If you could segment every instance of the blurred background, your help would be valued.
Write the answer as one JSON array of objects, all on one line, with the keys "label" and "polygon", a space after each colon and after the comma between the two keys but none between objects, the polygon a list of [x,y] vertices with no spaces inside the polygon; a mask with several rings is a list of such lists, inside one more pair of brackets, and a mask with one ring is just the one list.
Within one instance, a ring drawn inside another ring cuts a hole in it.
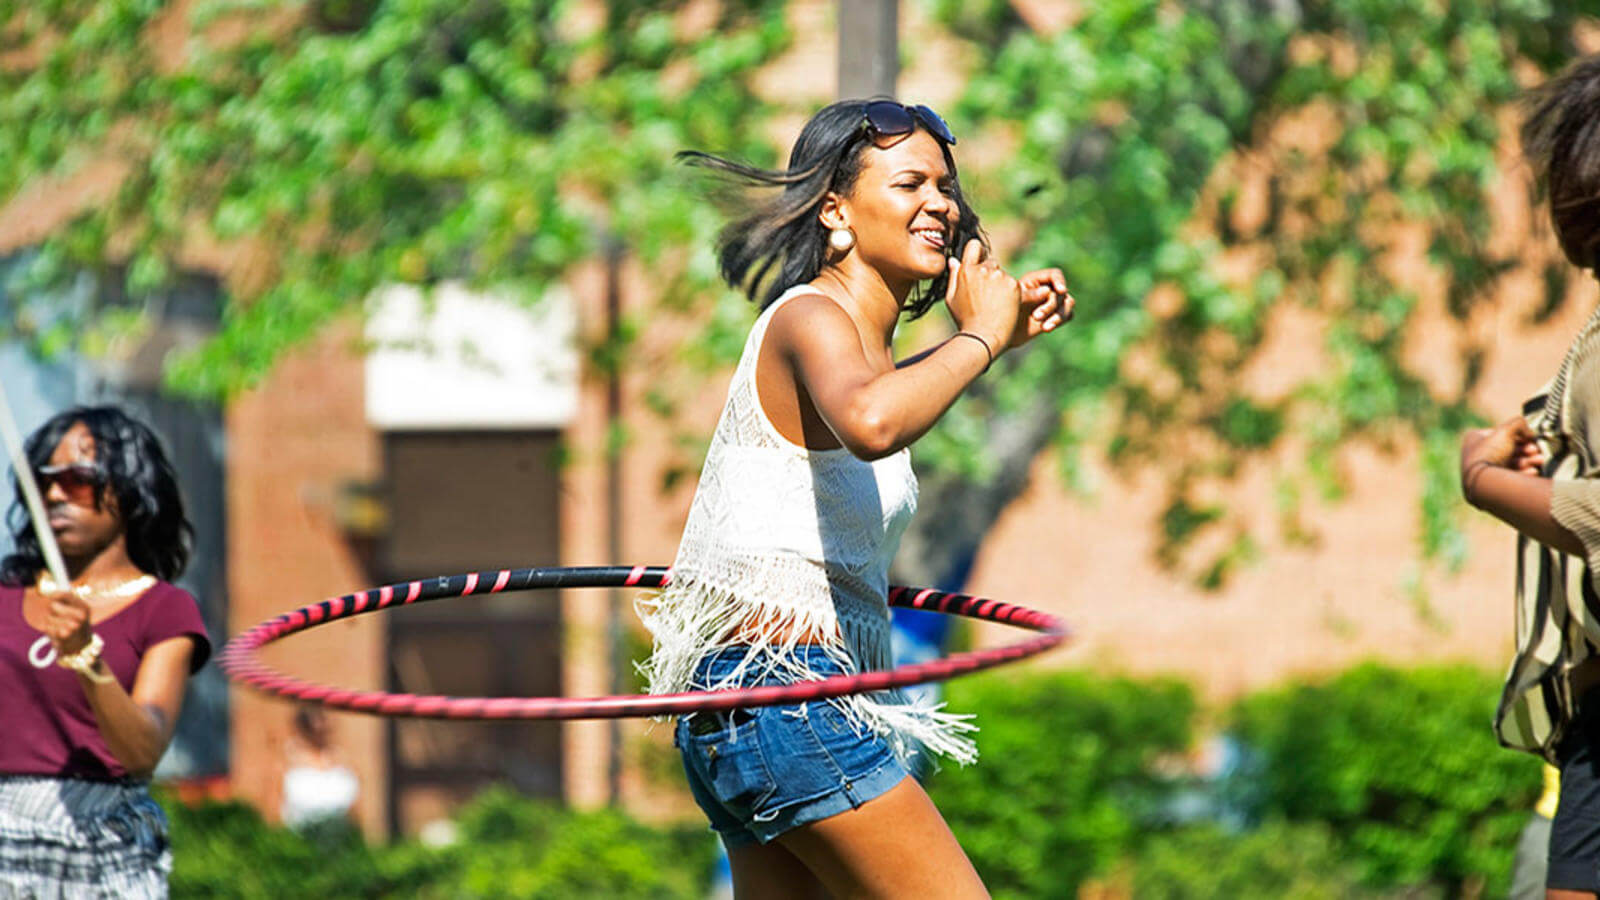
[{"label": "blurred background", "polygon": [[[1562,261],[1517,150],[1518,94],[1580,55],[1600,51],[1600,18],[1581,0],[683,0],[56,0],[0,3],[0,379],[26,430],[69,403],[122,402],[155,424],[174,451],[200,539],[188,576],[216,640],[321,597],[408,578],[502,567],[670,562],[752,307],[717,282],[712,242],[725,214],[673,153],[694,148],[776,167],[807,116],[836,97],[887,94],[936,107],[953,125],[962,179],[1003,262],[1064,269],[1079,309],[1066,331],[1004,360],[916,449],[922,508],[896,565],[898,582],[966,590],[1052,611],[1075,626],[1068,649],[946,687],[952,709],[979,713],[982,762],[929,774],[927,785],[997,897],[1504,897],[1517,839],[1539,792],[1539,761],[1497,748],[1488,724],[1512,647],[1512,533],[1461,503],[1455,473],[1459,431],[1510,416],[1547,379],[1598,293]],[[175,829],[175,896],[702,897],[714,890],[715,844],[686,793],[667,729],[646,723],[440,723],[312,713],[228,685],[213,665],[193,682],[179,736],[159,773]],[[268,648],[268,662],[314,680],[367,689],[516,696],[632,693],[646,642],[623,592],[570,592],[463,600],[339,621]],[[904,659],[1011,641],[1016,633],[929,617],[897,622]],[[285,810],[286,784],[308,766],[356,785],[324,832]],[[900,330],[908,354],[952,330],[938,311]]]}]

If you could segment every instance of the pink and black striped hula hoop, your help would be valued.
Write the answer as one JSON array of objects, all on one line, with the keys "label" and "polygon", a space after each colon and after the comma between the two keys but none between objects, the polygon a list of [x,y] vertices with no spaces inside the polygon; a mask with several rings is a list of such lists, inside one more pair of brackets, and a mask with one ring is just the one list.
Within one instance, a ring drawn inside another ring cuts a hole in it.
[{"label": "pink and black striped hula hoop", "polygon": [[218,663],[230,677],[268,694],[353,711],[386,716],[451,719],[583,719],[641,717],[803,702],[947,679],[1027,658],[1057,646],[1069,636],[1065,624],[1055,617],[1035,610],[964,594],[897,586],[889,589],[888,604],[1013,625],[1042,633],[1025,641],[1006,646],[959,653],[929,662],[796,684],[660,695],[630,695],[578,698],[550,697],[456,697],[353,690],[299,680],[266,666],[258,657],[259,648],[290,634],[343,618],[396,606],[462,596],[526,590],[611,587],[658,588],[670,581],[670,570],[661,566],[531,568],[448,576],[381,587],[324,600],[268,620],[233,638],[218,656]]}]

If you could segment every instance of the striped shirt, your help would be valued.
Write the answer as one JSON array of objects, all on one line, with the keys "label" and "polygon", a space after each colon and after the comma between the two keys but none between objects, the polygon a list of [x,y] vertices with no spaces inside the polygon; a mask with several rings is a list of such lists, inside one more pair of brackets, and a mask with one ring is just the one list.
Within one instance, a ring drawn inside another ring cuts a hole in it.
[{"label": "striped shirt", "polygon": [[1582,558],[1569,555],[1520,534],[1518,538],[1516,601],[1516,655],[1511,664],[1495,718],[1495,729],[1502,745],[1539,754],[1552,762],[1579,699],[1573,696],[1567,673],[1600,651],[1600,600],[1594,575],[1600,572],[1600,438],[1600,311],[1598,307],[1571,345],[1554,379],[1523,406],[1523,413],[1539,440],[1546,459],[1543,474],[1552,479],[1552,518],[1576,536],[1586,550]]}]

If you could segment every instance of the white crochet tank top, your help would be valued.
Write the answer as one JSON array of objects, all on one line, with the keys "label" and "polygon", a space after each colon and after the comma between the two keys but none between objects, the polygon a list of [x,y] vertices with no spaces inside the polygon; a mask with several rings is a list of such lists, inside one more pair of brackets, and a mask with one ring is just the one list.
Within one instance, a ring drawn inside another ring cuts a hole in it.
[{"label": "white crochet tank top", "polygon": [[[869,464],[844,449],[811,450],[785,439],[762,411],[754,379],[764,334],[776,310],[793,297],[817,292],[807,284],[786,290],[755,321],[730,384],[727,402],[712,438],[668,587],[637,602],[638,613],[654,637],[653,655],[642,667],[652,694],[727,687],[746,673],[738,670],[716,684],[691,684],[697,662],[710,652],[736,644],[756,644],[746,662],[800,681],[821,678],[793,652],[799,635],[827,638],[821,646],[849,672],[889,669],[891,662],[887,593],[889,565],[916,506],[917,485],[907,449]],[[911,703],[898,691],[852,696],[833,701],[853,722],[884,735],[905,759],[918,744],[966,763],[975,757],[975,746],[961,733],[973,729],[964,716],[954,716],[929,705]]]}]

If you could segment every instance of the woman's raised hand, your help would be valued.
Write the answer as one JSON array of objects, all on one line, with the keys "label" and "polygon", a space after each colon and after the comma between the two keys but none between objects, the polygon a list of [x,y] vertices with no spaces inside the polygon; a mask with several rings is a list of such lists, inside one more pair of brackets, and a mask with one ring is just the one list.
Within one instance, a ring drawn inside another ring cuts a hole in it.
[{"label": "woman's raised hand", "polygon": [[946,298],[947,307],[959,330],[972,333],[984,339],[996,354],[1007,347],[1017,327],[1022,306],[1022,291],[1017,280],[1002,270],[987,254],[979,240],[973,239],[966,244],[959,262],[953,256],[950,261],[951,275]]},{"label": "woman's raised hand", "polygon": [[68,590],[46,595],[50,602],[46,617],[44,632],[50,638],[58,653],[70,656],[87,646],[91,639],[90,609],[85,599]]},{"label": "woman's raised hand", "polygon": [[1027,314],[1019,316],[1008,344],[1010,348],[1019,347],[1036,337],[1053,330],[1072,318],[1076,300],[1068,293],[1064,273],[1057,267],[1027,273],[1018,278],[1022,308]]}]

